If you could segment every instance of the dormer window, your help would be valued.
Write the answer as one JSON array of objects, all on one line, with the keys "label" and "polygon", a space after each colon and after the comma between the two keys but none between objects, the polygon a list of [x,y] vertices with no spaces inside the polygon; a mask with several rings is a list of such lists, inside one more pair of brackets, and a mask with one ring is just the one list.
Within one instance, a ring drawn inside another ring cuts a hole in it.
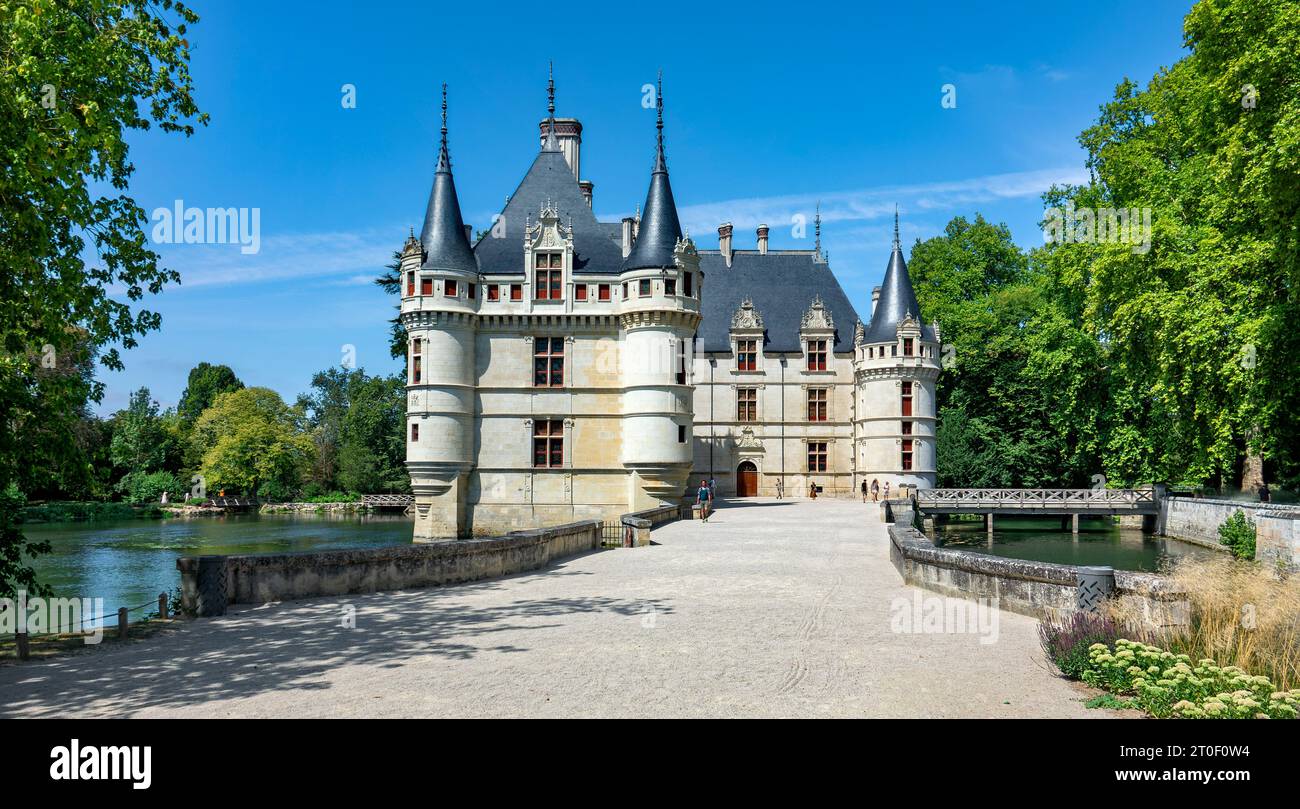
[{"label": "dormer window", "polygon": [[563,258],[561,253],[546,253],[540,252],[535,255],[535,300],[562,300],[563,296],[562,290],[563,278]]},{"label": "dormer window", "polygon": [[807,343],[807,371],[823,371],[827,370],[827,340],[809,340]]},{"label": "dormer window", "polygon": [[683,286],[682,294],[686,297],[693,297],[693,273],[687,272],[682,274]]},{"label": "dormer window", "polygon": [[757,345],[757,340],[751,339],[744,339],[736,341],[736,369],[739,371],[752,371],[756,370]]},{"label": "dormer window", "polygon": [[913,356],[914,350],[914,339],[910,337],[906,338],[903,338],[903,354],[905,357],[909,357]]},{"label": "dormer window", "polygon": [[406,292],[407,296],[414,296],[415,292],[415,283],[416,273],[412,271],[407,273],[407,288]]}]

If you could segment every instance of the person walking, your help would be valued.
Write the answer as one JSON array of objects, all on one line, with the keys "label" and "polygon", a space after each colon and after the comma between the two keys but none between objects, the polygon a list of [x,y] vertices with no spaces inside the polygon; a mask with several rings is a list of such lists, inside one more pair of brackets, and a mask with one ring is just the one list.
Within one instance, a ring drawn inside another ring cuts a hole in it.
[{"label": "person walking", "polygon": [[887,480],[884,485],[883,492],[884,499],[887,501],[890,495],[890,484]]},{"label": "person walking", "polygon": [[701,510],[701,518],[702,522],[708,522],[711,508],[711,492],[707,481],[702,479],[699,487],[697,491],[697,505],[699,505]]},{"label": "person walking", "polygon": [[860,489],[863,503],[865,504],[867,502],[868,492],[868,485],[864,478],[861,483]]},{"label": "person walking", "polygon": [[815,500],[817,497],[817,487],[815,482],[810,482],[809,497]]},{"label": "person walking", "polygon": [[777,499],[783,499],[783,492],[784,486],[782,478],[778,477],[776,484],[776,495]]},{"label": "person walking", "polygon": [[873,479],[870,487],[872,500],[874,502],[878,502],[879,498],[880,487],[878,479]]}]

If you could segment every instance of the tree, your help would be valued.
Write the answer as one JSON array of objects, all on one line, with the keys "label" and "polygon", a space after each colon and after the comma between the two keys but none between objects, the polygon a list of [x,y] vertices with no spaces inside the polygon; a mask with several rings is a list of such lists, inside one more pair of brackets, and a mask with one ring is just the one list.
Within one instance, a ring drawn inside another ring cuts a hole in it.
[{"label": "tree", "polygon": [[1296,54],[1300,52],[1300,18],[1293,3],[1258,0],[1200,0],[1186,16],[1183,29],[1190,54],[1152,78],[1144,89],[1125,79],[1093,125],[1081,135],[1093,181],[1082,187],[1052,190],[1048,204],[1071,203],[1079,208],[1149,209],[1152,225],[1149,251],[1086,239],[1047,246],[1040,258],[1079,303],[1083,328],[1105,347],[1112,396],[1104,436],[1107,474],[1112,479],[1189,481],[1233,479],[1240,471],[1250,484],[1265,460],[1286,483],[1300,483],[1300,378],[1294,372],[1300,337],[1300,230],[1300,84],[1295,79]]},{"label": "tree", "polygon": [[[391,263],[385,267],[385,271],[373,282],[382,288],[388,294],[401,295],[401,252],[395,252]],[[394,358],[406,358],[408,340],[405,329],[400,320],[400,302],[398,306],[399,313],[390,320],[390,355]]]},{"label": "tree", "polygon": [[[0,341],[0,491],[22,498],[16,487],[25,444],[33,437],[13,428],[16,424],[72,425],[81,412],[83,381],[69,377],[49,381],[42,391],[30,358],[77,353],[82,345],[107,368],[121,369],[120,348],[134,348],[139,335],[159,327],[159,315],[134,305],[179,276],[159,265],[157,255],[146,247],[145,213],[125,192],[132,169],[124,132],[157,127],[168,133],[192,134],[194,124],[207,122],[192,98],[187,30],[198,18],[187,7],[169,0],[13,0],[0,5],[0,267]],[[24,544],[16,518],[18,510],[0,507],[0,596],[35,581],[17,549]],[[43,452],[66,457],[80,452],[73,430],[49,429]],[[95,385],[90,392],[97,402],[101,389]]]},{"label": "tree", "polygon": [[146,386],[130,394],[129,407],[115,415],[111,448],[111,459],[114,464],[126,469],[127,473],[148,473],[161,469],[167,458],[167,437],[159,413],[159,406]]},{"label": "tree", "polygon": [[191,440],[202,459],[200,472],[209,491],[229,488],[243,493],[263,495],[284,500],[298,490],[303,476],[313,460],[314,448],[305,428],[305,416],[301,409],[288,407],[275,392],[266,388],[254,387],[220,394],[212,406],[203,412],[195,424]]},{"label": "tree", "polygon": [[183,392],[177,407],[177,413],[184,424],[193,425],[203,411],[212,405],[220,394],[244,389],[244,385],[228,365],[213,365],[207,362],[201,362],[189,372],[186,388]]},{"label": "tree", "polygon": [[314,488],[321,491],[341,488],[360,492],[405,491],[410,483],[405,468],[405,381],[399,376],[369,377],[363,369],[330,368],[315,375],[312,381],[312,392],[299,397],[298,404],[307,414],[316,451],[316,462],[311,473]]}]

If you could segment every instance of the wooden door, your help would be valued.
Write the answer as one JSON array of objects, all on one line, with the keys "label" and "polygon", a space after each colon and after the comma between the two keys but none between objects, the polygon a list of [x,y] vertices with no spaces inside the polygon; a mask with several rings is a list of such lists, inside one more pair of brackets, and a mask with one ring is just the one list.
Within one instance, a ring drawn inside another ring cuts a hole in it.
[{"label": "wooden door", "polygon": [[753,463],[747,461],[741,463],[737,471],[737,497],[750,497],[757,496],[758,492],[758,482],[757,469]]}]

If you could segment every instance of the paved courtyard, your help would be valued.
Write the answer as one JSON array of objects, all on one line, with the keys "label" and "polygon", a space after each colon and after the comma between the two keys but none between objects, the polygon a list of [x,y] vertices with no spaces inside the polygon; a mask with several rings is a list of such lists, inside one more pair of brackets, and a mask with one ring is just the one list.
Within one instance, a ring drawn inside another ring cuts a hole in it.
[{"label": "paved courtyard", "polygon": [[[0,666],[0,716],[357,717],[529,716],[542,717],[1102,717],[1109,713],[1083,708],[1084,691],[1055,676],[1037,646],[1035,620],[1001,613],[995,643],[982,644],[980,634],[897,633],[890,627],[898,602],[910,605],[917,590],[904,586],[888,559],[888,538],[875,510],[854,501],[812,501],[753,500],[719,510],[708,524],[681,521],[655,530],[653,547],[589,553],[533,573],[467,585],[236,608],[225,618],[198,621],[154,639],[38,663]],[[341,627],[348,608],[355,608],[356,629]]]}]

